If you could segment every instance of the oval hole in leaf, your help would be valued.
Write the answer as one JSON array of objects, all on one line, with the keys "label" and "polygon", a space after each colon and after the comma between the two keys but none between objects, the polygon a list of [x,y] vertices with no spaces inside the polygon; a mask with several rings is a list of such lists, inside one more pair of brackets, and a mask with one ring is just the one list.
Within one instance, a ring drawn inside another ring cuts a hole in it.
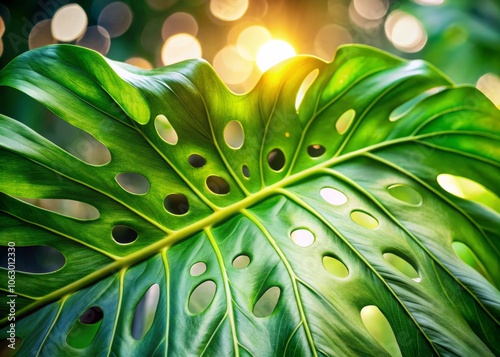
[{"label": "oval hole in leaf", "polygon": [[[12,357],[16,355],[19,351],[22,345],[23,340],[17,337],[12,337],[14,338],[14,342],[15,349],[10,348],[9,345],[10,345],[14,344],[9,340],[5,339],[0,342],[0,356],[5,357]],[[9,338],[11,337],[10,335]]]},{"label": "oval hole in leaf", "polygon": [[314,69],[316,70],[311,71],[304,79],[298,91],[295,102],[295,108],[297,112],[298,112],[300,105],[302,102],[305,95],[312,84],[317,77],[319,73],[319,69]]},{"label": "oval hole in leaf", "polygon": [[259,299],[254,306],[253,311],[254,315],[259,318],[263,318],[268,316],[272,314],[276,307],[281,293],[281,289],[275,286],[266,290],[266,291]]},{"label": "oval hole in leaf", "polygon": [[344,263],[339,260],[339,259],[332,256],[324,256],[322,261],[323,263],[324,268],[331,274],[339,278],[346,278],[349,274],[349,272],[347,268]]},{"label": "oval hole in leaf", "polygon": [[310,231],[307,229],[297,229],[293,231],[292,231],[290,235],[290,238],[298,245],[302,247],[307,247],[313,244],[315,240],[314,234]]},{"label": "oval hole in leaf", "polygon": [[341,135],[343,135],[349,128],[355,117],[356,113],[354,109],[349,109],[340,116],[335,125],[337,132]]},{"label": "oval hole in leaf", "polygon": [[93,206],[84,202],[66,199],[53,199],[33,198],[15,197],[27,203],[64,216],[80,220],[94,220],[100,218],[100,212]]},{"label": "oval hole in leaf", "polygon": [[230,148],[234,149],[238,149],[242,147],[245,138],[243,128],[239,121],[233,120],[228,123],[225,127],[224,132],[224,138],[226,143]]},{"label": "oval hole in leaf", "polygon": [[164,206],[167,211],[175,215],[182,215],[187,213],[189,209],[189,206],[188,201],[186,196],[182,194],[170,194],[165,198],[164,202]]},{"label": "oval hole in leaf", "polygon": [[371,215],[365,212],[361,211],[352,211],[350,216],[353,221],[359,225],[369,229],[373,229],[377,228],[379,224],[378,220]]},{"label": "oval hole in leaf", "polygon": [[325,187],[320,190],[320,194],[323,199],[327,202],[333,205],[342,205],[346,203],[348,199],[346,195],[339,191],[335,189],[329,187]]},{"label": "oval hole in leaf", "polygon": [[121,244],[129,244],[133,242],[137,239],[138,235],[138,233],[133,229],[125,225],[117,225],[113,227],[112,232],[113,239],[118,243]]},{"label": "oval hole in leaf", "polygon": [[161,115],[157,115],[154,122],[155,128],[158,134],[163,140],[169,144],[174,145],[178,143],[178,137],[177,133],[169,121],[165,116],[160,114]]},{"label": "oval hole in leaf", "polygon": [[188,307],[189,311],[193,314],[197,314],[203,312],[211,303],[215,295],[216,289],[216,285],[213,281],[209,280],[205,281],[196,287],[191,294]]},{"label": "oval hole in leaf", "polygon": [[309,156],[315,158],[313,157],[318,157],[324,154],[326,150],[323,146],[318,144],[314,144],[307,147],[307,151]]},{"label": "oval hole in leaf", "polygon": [[395,198],[403,202],[405,202],[411,205],[416,206],[420,205],[422,202],[422,197],[419,192],[418,192],[413,188],[407,185],[401,184],[394,184],[387,188],[389,193]]},{"label": "oval hole in leaf", "polygon": [[235,268],[240,269],[246,268],[250,263],[250,259],[249,256],[245,255],[240,255],[235,258],[234,259],[232,263]]},{"label": "oval hole in leaf", "polygon": [[206,264],[203,262],[198,262],[194,264],[191,266],[190,271],[191,276],[198,276],[206,272],[207,268]]},{"label": "oval hole in leaf", "polygon": [[477,257],[473,251],[467,245],[463,243],[455,240],[452,244],[453,249],[459,258],[468,265],[477,271],[493,284],[493,281],[485,269],[483,264]]},{"label": "oval hole in leaf", "polygon": [[249,178],[250,178],[250,173],[249,169],[247,165],[243,165],[242,168],[242,172],[244,176],[244,177]]},{"label": "oval hole in leaf", "polygon": [[386,318],[379,308],[373,305],[363,307],[360,314],[362,321],[368,331],[383,348],[392,356],[402,356],[398,344],[391,326]]},{"label": "oval hole in leaf", "polygon": [[130,193],[139,195],[144,194],[148,192],[150,188],[150,184],[146,177],[140,174],[136,173],[126,172],[128,173],[121,173],[116,175],[115,179],[120,186],[126,191]]},{"label": "oval hole in leaf", "polygon": [[383,258],[390,264],[402,273],[417,282],[420,282],[421,280],[417,271],[412,264],[403,258],[399,256],[392,253],[384,253]]},{"label": "oval hole in leaf", "polygon": [[437,183],[446,191],[457,197],[473,201],[487,206],[500,213],[500,199],[492,192],[479,183],[464,177],[447,174],[441,174],[437,176]]},{"label": "oval hole in leaf", "polygon": [[228,194],[230,191],[230,187],[227,181],[223,178],[219,176],[212,175],[206,178],[206,184],[208,188],[211,192],[221,195]]},{"label": "oval hole in leaf", "polygon": [[138,304],[135,311],[132,326],[132,335],[134,339],[139,340],[143,338],[148,332],[153,324],[159,300],[160,293],[160,289],[158,284],[153,284],[146,292]]},{"label": "oval hole in leaf", "polygon": [[[44,274],[56,272],[64,266],[66,262],[66,258],[61,252],[54,248],[47,246],[15,246],[15,271],[36,274]],[[9,251],[7,246],[0,246],[0,267],[7,269],[9,268],[8,253]]]},{"label": "oval hole in leaf", "polygon": [[284,166],[285,164],[285,157],[284,152],[277,148],[274,148],[268,155],[268,163],[272,170],[279,172]]},{"label": "oval hole in leaf", "polygon": [[437,87],[428,90],[396,107],[389,115],[389,120],[392,122],[396,121],[400,119],[407,114],[420,102],[424,99],[440,91],[446,87]]},{"label": "oval hole in leaf", "polygon": [[200,155],[196,154],[193,154],[188,157],[188,161],[192,167],[196,168],[200,168],[206,165],[206,159]]},{"label": "oval hole in leaf", "polygon": [[103,312],[98,306],[93,306],[84,312],[80,317],[73,325],[68,334],[66,338],[66,342],[72,347],[78,349],[83,349],[89,346],[92,342],[96,335],[102,323],[103,317]]}]

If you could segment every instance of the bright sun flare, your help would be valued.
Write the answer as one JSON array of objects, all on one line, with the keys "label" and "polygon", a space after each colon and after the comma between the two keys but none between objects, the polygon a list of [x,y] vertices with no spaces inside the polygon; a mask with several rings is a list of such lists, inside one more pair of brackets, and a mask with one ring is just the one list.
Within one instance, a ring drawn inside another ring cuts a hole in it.
[{"label": "bright sun flare", "polygon": [[275,65],[289,58],[294,56],[296,53],[293,47],[288,43],[282,40],[270,40],[261,46],[257,54],[256,60],[258,68],[263,72]]}]

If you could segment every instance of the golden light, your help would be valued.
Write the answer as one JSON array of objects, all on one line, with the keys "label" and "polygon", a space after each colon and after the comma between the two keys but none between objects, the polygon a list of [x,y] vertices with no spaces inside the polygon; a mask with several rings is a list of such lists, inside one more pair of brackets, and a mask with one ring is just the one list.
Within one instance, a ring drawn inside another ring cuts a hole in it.
[{"label": "golden light", "polygon": [[162,48],[161,54],[162,62],[166,65],[176,63],[184,60],[196,58],[200,58],[202,53],[200,44],[196,38],[189,34],[181,33],[182,34],[177,34],[170,37],[166,40]]},{"label": "golden light", "polygon": [[139,57],[132,57],[128,59],[124,62],[129,64],[143,69],[147,69],[148,70],[153,68],[152,64],[150,62],[143,58]]},{"label": "golden light", "polygon": [[225,21],[234,21],[240,19],[244,15],[248,8],[249,3],[248,0],[211,0],[209,7],[211,14],[218,19]]},{"label": "golden light", "polygon": [[52,35],[51,24],[52,20],[48,19],[39,22],[34,26],[30,32],[28,39],[29,48],[33,49],[47,45],[56,43],[57,42]]},{"label": "golden light", "polygon": [[190,14],[183,12],[177,12],[168,17],[164,22],[162,26],[162,37],[164,41],[169,37],[175,34],[180,33],[184,33],[196,36],[198,32],[198,24],[195,18]]},{"label": "golden light", "polygon": [[253,63],[240,55],[235,46],[230,45],[225,47],[216,54],[213,61],[213,66],[215,70],[221,78],[226,84],[238,84],[244,82],[250,75],[253,69]]},{"label": "golden light", "polygon": [[58,9],[54,15],[51,24],[52,36],[56,39],[63,42],[70,42],[75,40],[80,37],[84,33],[87,26],[87,16],[83,8],[77,4],[69,4]]},{"label": "golden light", "polygon": [[272,39],[271,33],[264,27],[255,25],[257,26],[250,26],[244,29],[239,35],[237,39],[237,44],[236,44],[238,53],[244,58],[250,60],[255,61],[259,48],[267,42]]},{"label": "golden light", "polygon": [[259,69],[263,72],[277,64],[283,61],[296,55],[294,48],[288,43],[282,40],[272,40],[267,42],[259,48],[256,58],[257,65]]},{"label": "golden light", "polygon": [[0,37],[0,57],[3,53],[4,45],[3,46],[3,41]]},{"label": "golden light", "polygon": [[422,24],[413,16],[401,11],[393,11],[388,17],[385,24],[385,32],[387,37],[393,44],[397,48],[406,52],[416,52],[422,49],[425,45],[427,41],[427,34]]},{"label": "golden light", "polygon": [[77,45],[89,48],[95,50],[103,55],[107,54],[110,48],[111,43],[110,36],[107,30],[100,26],[91,26],[87,28],[85,33],[76,43]]},{"label": "golden light", "polygon": [[132,20],[132,12],[129,6],[123,2],[117,1],[109,4],[104,7],[99,16],[98,21],[98,25],[106,29],[108,33],[110,38],[115,38],[121,35],[127,31],[131,24]]},{"label": "golden light", "polygon": [[491,100],[496,106],[500,108],[500,77],[492,73],[487,73],[480,77],[476,84],[477,88]]},{"label": "golden light", "polygon": [[314,48],[317,56],[330,62],[333,58],[337,47],[343,44],[351,43],[353,39],[350,33],[344,28],[338,25],[334,24],[330,24],[322,27],[318,32],[315,37],[314,44]]},{"label": "golden light", "polygon": [[367,19],[372,20],[376,20],[382,18],[387,13],[389,6],[388,0],[353,0],[353,4],[354,8],[358,14]]}]

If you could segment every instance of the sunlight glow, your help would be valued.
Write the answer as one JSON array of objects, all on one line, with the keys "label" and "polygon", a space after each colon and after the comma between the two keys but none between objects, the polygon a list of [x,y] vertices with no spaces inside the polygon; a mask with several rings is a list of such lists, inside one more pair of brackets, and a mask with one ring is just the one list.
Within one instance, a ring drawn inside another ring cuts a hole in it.
[{"label": "sunlight glow", "polygon": [[237,41],[237,50],[240,55],[246,59],[255,61],[259,48],[264,44],[272,39],[271,33],[264,27],[260,26],[249,26],[242,31],[238,36]]},{"label": "sunlight glow", "polygon": [[294,49],[290,44],[285,41],[281,40],[272,40],[267,42],[259,48],[256,59],[258,68],[263,72],[277,64],[289,58],[293,57],[296,53]]}]

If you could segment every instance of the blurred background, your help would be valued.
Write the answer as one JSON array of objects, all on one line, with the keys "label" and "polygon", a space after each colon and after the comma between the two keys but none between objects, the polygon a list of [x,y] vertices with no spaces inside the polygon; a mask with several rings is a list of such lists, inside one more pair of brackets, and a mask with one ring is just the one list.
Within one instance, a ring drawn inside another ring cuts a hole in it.
[{"label": "blurred background", "polygon": [[[273,0],[137,0],[133,1],[93,0],[74,2],[67,0],[13,0],[0,3],[0,69],[23,51],[54,43],[72,43],[91,48],[114,60],[124,61],[143,68],[158,67],[194,57],[202,57],[211,63],[230,89],[239,93],[246,92],[253,87],[263,71],[277,62],[295,54],[312,54],[330,62],[338,45],[348,43],[363,43],[383,49],[406,58],[422,58],[437,66],[456,82],[476,85],[492,99],[496,105],[500,105],[500,0],[494,0]],[[9,101],[15,108],[17,103]]]}]

